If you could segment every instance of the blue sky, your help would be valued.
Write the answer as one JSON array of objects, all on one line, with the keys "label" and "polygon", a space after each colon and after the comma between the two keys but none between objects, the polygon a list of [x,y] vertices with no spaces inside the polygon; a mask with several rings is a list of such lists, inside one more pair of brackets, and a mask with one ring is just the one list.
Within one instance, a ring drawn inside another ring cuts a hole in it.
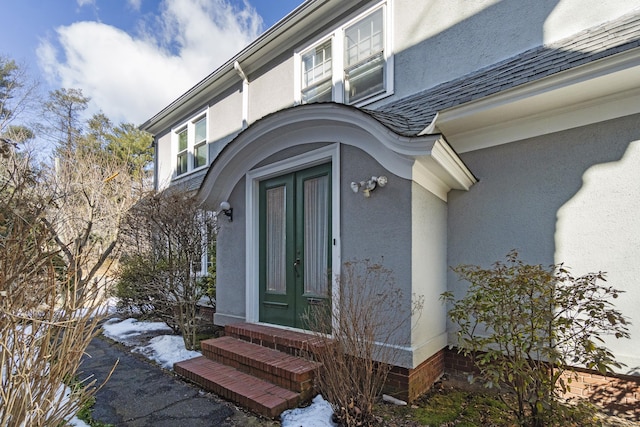
[{"label": "blue sky", "polygon": [[27,66],[32,77],[40,81],[43,91],[61,88],[80,88],[86,96],[91,97],[91,112],[102,111],[115,122],[125,121],[139,124],[160,110],[227,60],[260,34],[298,6],[302,0],[0,0],[0,54]]}]

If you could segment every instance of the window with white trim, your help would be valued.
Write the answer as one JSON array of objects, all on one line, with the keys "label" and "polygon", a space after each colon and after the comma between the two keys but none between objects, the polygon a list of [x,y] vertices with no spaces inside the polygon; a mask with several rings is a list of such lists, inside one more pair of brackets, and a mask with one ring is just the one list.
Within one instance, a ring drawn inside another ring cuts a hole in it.
[{"label": "window with white trim", "polygon": [[333,85],[332,78],[332,44],[330,39],[321,44],[310,49],[303,54],[301,59],[302,71],[302,88],[301,99],[303,103],[316,102],[324,102],[331,101],[333,97],[332,92]]},{"label": "window with white trim", "polygon": [[350,104],[359,104],[370,102],[393,93],[393,57],[391,53],[390,31],[387,27],[387,23],[390,19],[387,15],[387,6],[384,2],[375,8],[346,22],[318,42],[296,54],[296,73],[299,77],[296,86],[296,102],[303,103],[335,101]]},{"label": "window with white trim", "polygon": [[345,103],[354,103],[367,97],[384,91],[384,77],[385,71],[383,13],[382,9],[378,9],[345,29],[344,50],[344,79]]},{"label": "window with white trim", "polygon": [[208,162],[207,125],[207,114],[199,116],[177,128],[174,132],[174,137],[176,148],[176,177],[206,166]]}]

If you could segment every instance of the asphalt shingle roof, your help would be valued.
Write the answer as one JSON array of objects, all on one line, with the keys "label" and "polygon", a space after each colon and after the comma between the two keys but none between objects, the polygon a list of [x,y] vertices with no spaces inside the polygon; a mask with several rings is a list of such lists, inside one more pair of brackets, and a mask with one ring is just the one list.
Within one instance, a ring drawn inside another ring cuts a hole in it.
[{"label": "asphalt shingle roof", "polygon": [[584,64],[629,50],[640,46],[640,9],[617,19],[581,32],[555,43],[530,49],[510,58],[451,81],[446,82],[421,92],[372,110],[362,109],[399,135],[415,136],[431,123],[438,111],[479,99],[577,67]]}]

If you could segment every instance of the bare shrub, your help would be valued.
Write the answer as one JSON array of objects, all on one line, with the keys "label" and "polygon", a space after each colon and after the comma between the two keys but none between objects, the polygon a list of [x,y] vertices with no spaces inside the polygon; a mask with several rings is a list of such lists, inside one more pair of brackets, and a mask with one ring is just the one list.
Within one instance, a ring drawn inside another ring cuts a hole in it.
[{"label": "bare shrub", "polygon": [[[380,264],[367,260],[344,263],[340,276],[340,288],[339,311],[333,310],[327,306],[312,306],[303,316],[308,329],[314,331],[318,344],[310,356],[324,366],[316,379],[316,388],[332,405],[336,420],[345,426],[366,426],[375,424],[373,412],[374,404],[380,396],[390,370],[397,362],[403,347],[409,345],[411,318],[422,309],[422,298],[414,298],[410,301],[396,285],[391,271]],[[332,331],[331,335],[324,333]]]},{"label": "bare shrub", "polygon": [[122,259],[119,271],[119,282],[117,286],[117,296],[122,298],[125,303],[159,318],[176,332],[182,334],[187,349],[195,349],[198,344],[197,338],[199,323],[197,318],[199,302],[206,296],[207,287],[203,283],[202,259],[214,237],[215,217],[202,210],[194,197],[181,191],[166,191],[159,193],[151,193],[128,213],[126,231],[128,251]]},{"label": "bare shrub", "polygon": [[[75,382],[84,351],[97,331],[96,326],[102,315],[102,293],[98,282],[88,281],[81,292],[77,292],[76,274],[66,275],[67,269],[60,255],[58,225],[55,221],[56,198],[40,191],[41,173],[32,167],[28,153],[16,153],[14,149],[4,151],[0,166],[0,420],[2,426],[56,426],[71,418],[96,390],[90,387],[69,387],[65,385]],[[92,270],[94,266],[84,262],[77,267]],[[93,384],[87,380],[79,380],[87,386]]]}]

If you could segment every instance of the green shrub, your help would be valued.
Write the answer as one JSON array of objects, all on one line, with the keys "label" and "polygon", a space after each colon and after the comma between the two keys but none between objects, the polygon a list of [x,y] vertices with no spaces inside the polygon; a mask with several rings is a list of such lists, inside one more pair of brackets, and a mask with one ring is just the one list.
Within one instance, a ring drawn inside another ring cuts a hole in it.
[{"label": "green shrub", "polygon": [[[512,391],[516,398],[512,409],[521,424],[532,426],[555,425],[559,416],[566,418],[566,411],[559,404],[561,394],[569,390],[571,380],[577,375],[571,371],[571,366],[582,366],[605,374],[620,366],[615,360],[614,356],[604,345],[603,336],[610,335],[620,338],[629,338],[626,318],[615,308],[610,300],[618,297],[621,291],[599,284],[605,280],[602,272],[573,277],[562,263],[548,267],[524,264],[515,250],[506,256],[506,262],[497,262],[489,269],[471,265],[462,265],[452,269],[463,279],[471,283],[465,298],[456,301],[452,292],[443,293],[442,298],[450,304],[449,317],[458,327],[458,348],[461,353],[473,357],[481,379],[488,387],[501,387]],[[567,382],[563,376],[564,372],[569,374]]]}]

